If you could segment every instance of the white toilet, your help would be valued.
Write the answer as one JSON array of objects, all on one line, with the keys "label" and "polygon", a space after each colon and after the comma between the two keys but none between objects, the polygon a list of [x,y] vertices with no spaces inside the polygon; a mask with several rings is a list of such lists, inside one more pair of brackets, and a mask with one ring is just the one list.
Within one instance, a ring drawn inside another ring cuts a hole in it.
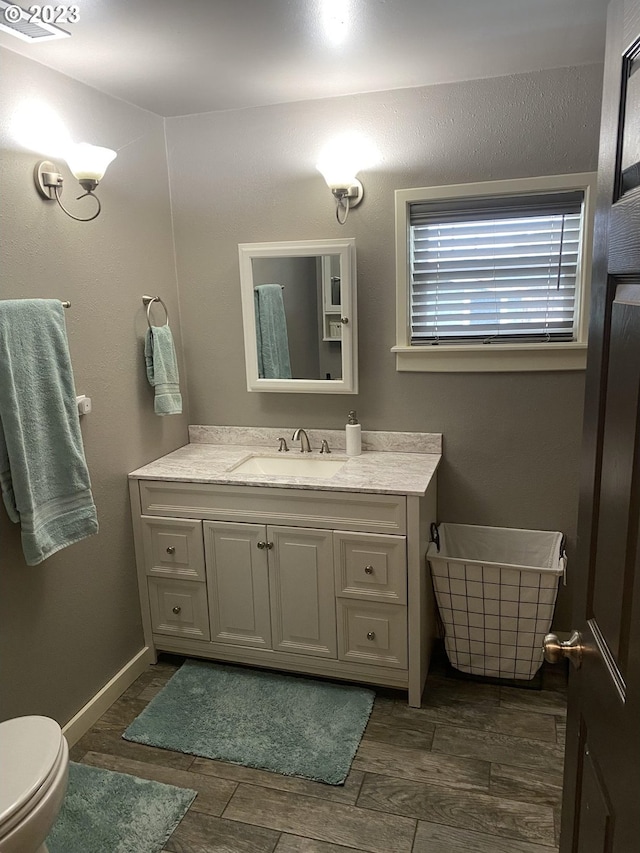
[{"label": "white toilet", "polygon": [[49,718],[40,716],[24,716],[0,723],[0,853],[48,853],[45,841],[55,821],[63,802],[68,782],[68,744],[57,722]]}]

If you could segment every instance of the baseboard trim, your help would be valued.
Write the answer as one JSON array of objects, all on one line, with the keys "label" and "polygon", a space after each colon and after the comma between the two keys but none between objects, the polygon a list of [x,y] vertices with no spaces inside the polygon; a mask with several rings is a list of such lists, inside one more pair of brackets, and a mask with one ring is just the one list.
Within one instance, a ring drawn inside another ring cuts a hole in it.
[{"label": "baseboard trim", "polygon": [[63,728],[63,732],[70,746],[74,745],[94,724],[102,715],[146,669],[148,665],[154,663],[153,650],[146,645],[89,700]]}]

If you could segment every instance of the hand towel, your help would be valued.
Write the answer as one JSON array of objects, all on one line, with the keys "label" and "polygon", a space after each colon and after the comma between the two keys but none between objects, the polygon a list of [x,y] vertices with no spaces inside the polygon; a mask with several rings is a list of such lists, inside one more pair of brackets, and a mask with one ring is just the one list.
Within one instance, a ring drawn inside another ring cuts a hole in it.
[{"label": "hand towel", "polygon": [[182,399],[179,387],[179,376],[176,356],[172,334],[169,325],[160,326],[152,326],[147,330],[144,349],[147,377],[150,384],[155,389],[154,410],[157,415],[181,414],[182,410]]},{"label": "hand towel", "polygon": [[286,320],[281,284],[264,284],[255,286],[254,295],[256,323],[256,338],[258,354],[258,372],[259,378],[292,379]]},{"label": "hand towel", "polygon": [[57,551],[98,531],[98,524],[83,447],[62,303],[56,300],[25,299],[0,301],[0,486],[5,506],[12,521],[20,523],[23,552],[28,565],[39,564]]}]

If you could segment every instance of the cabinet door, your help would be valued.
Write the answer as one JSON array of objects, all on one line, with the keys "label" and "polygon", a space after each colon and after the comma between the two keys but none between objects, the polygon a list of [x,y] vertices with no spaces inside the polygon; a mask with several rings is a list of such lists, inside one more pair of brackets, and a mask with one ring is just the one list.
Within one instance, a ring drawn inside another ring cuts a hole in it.
[{"label": "cabinet door", "polygon": [[212,640],[229,644],[266,648],[271,648],[268,570],[265,526],[247,523],[208,522],[204,521],[205,552],[207,568],[209,604]]},{"label": "cabinet door", "polygon": [[327,530],[267,526],[270,570],[269,574],[273,647],[282,651],[331,658],[337,658],[332,532]]}]

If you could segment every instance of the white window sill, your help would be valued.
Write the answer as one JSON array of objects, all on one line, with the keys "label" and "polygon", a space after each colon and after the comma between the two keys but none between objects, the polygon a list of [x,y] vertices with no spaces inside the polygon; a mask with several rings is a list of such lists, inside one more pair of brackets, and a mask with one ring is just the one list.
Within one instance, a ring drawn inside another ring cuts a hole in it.
[{"label": "white window sill", "polygon": [[582,370],[586,368],[587,347],[586,343],[563,343],[565,344],[470,345],[395,346],[390,350],[396,354],[396,370],[402,372],[510,372]]}]

